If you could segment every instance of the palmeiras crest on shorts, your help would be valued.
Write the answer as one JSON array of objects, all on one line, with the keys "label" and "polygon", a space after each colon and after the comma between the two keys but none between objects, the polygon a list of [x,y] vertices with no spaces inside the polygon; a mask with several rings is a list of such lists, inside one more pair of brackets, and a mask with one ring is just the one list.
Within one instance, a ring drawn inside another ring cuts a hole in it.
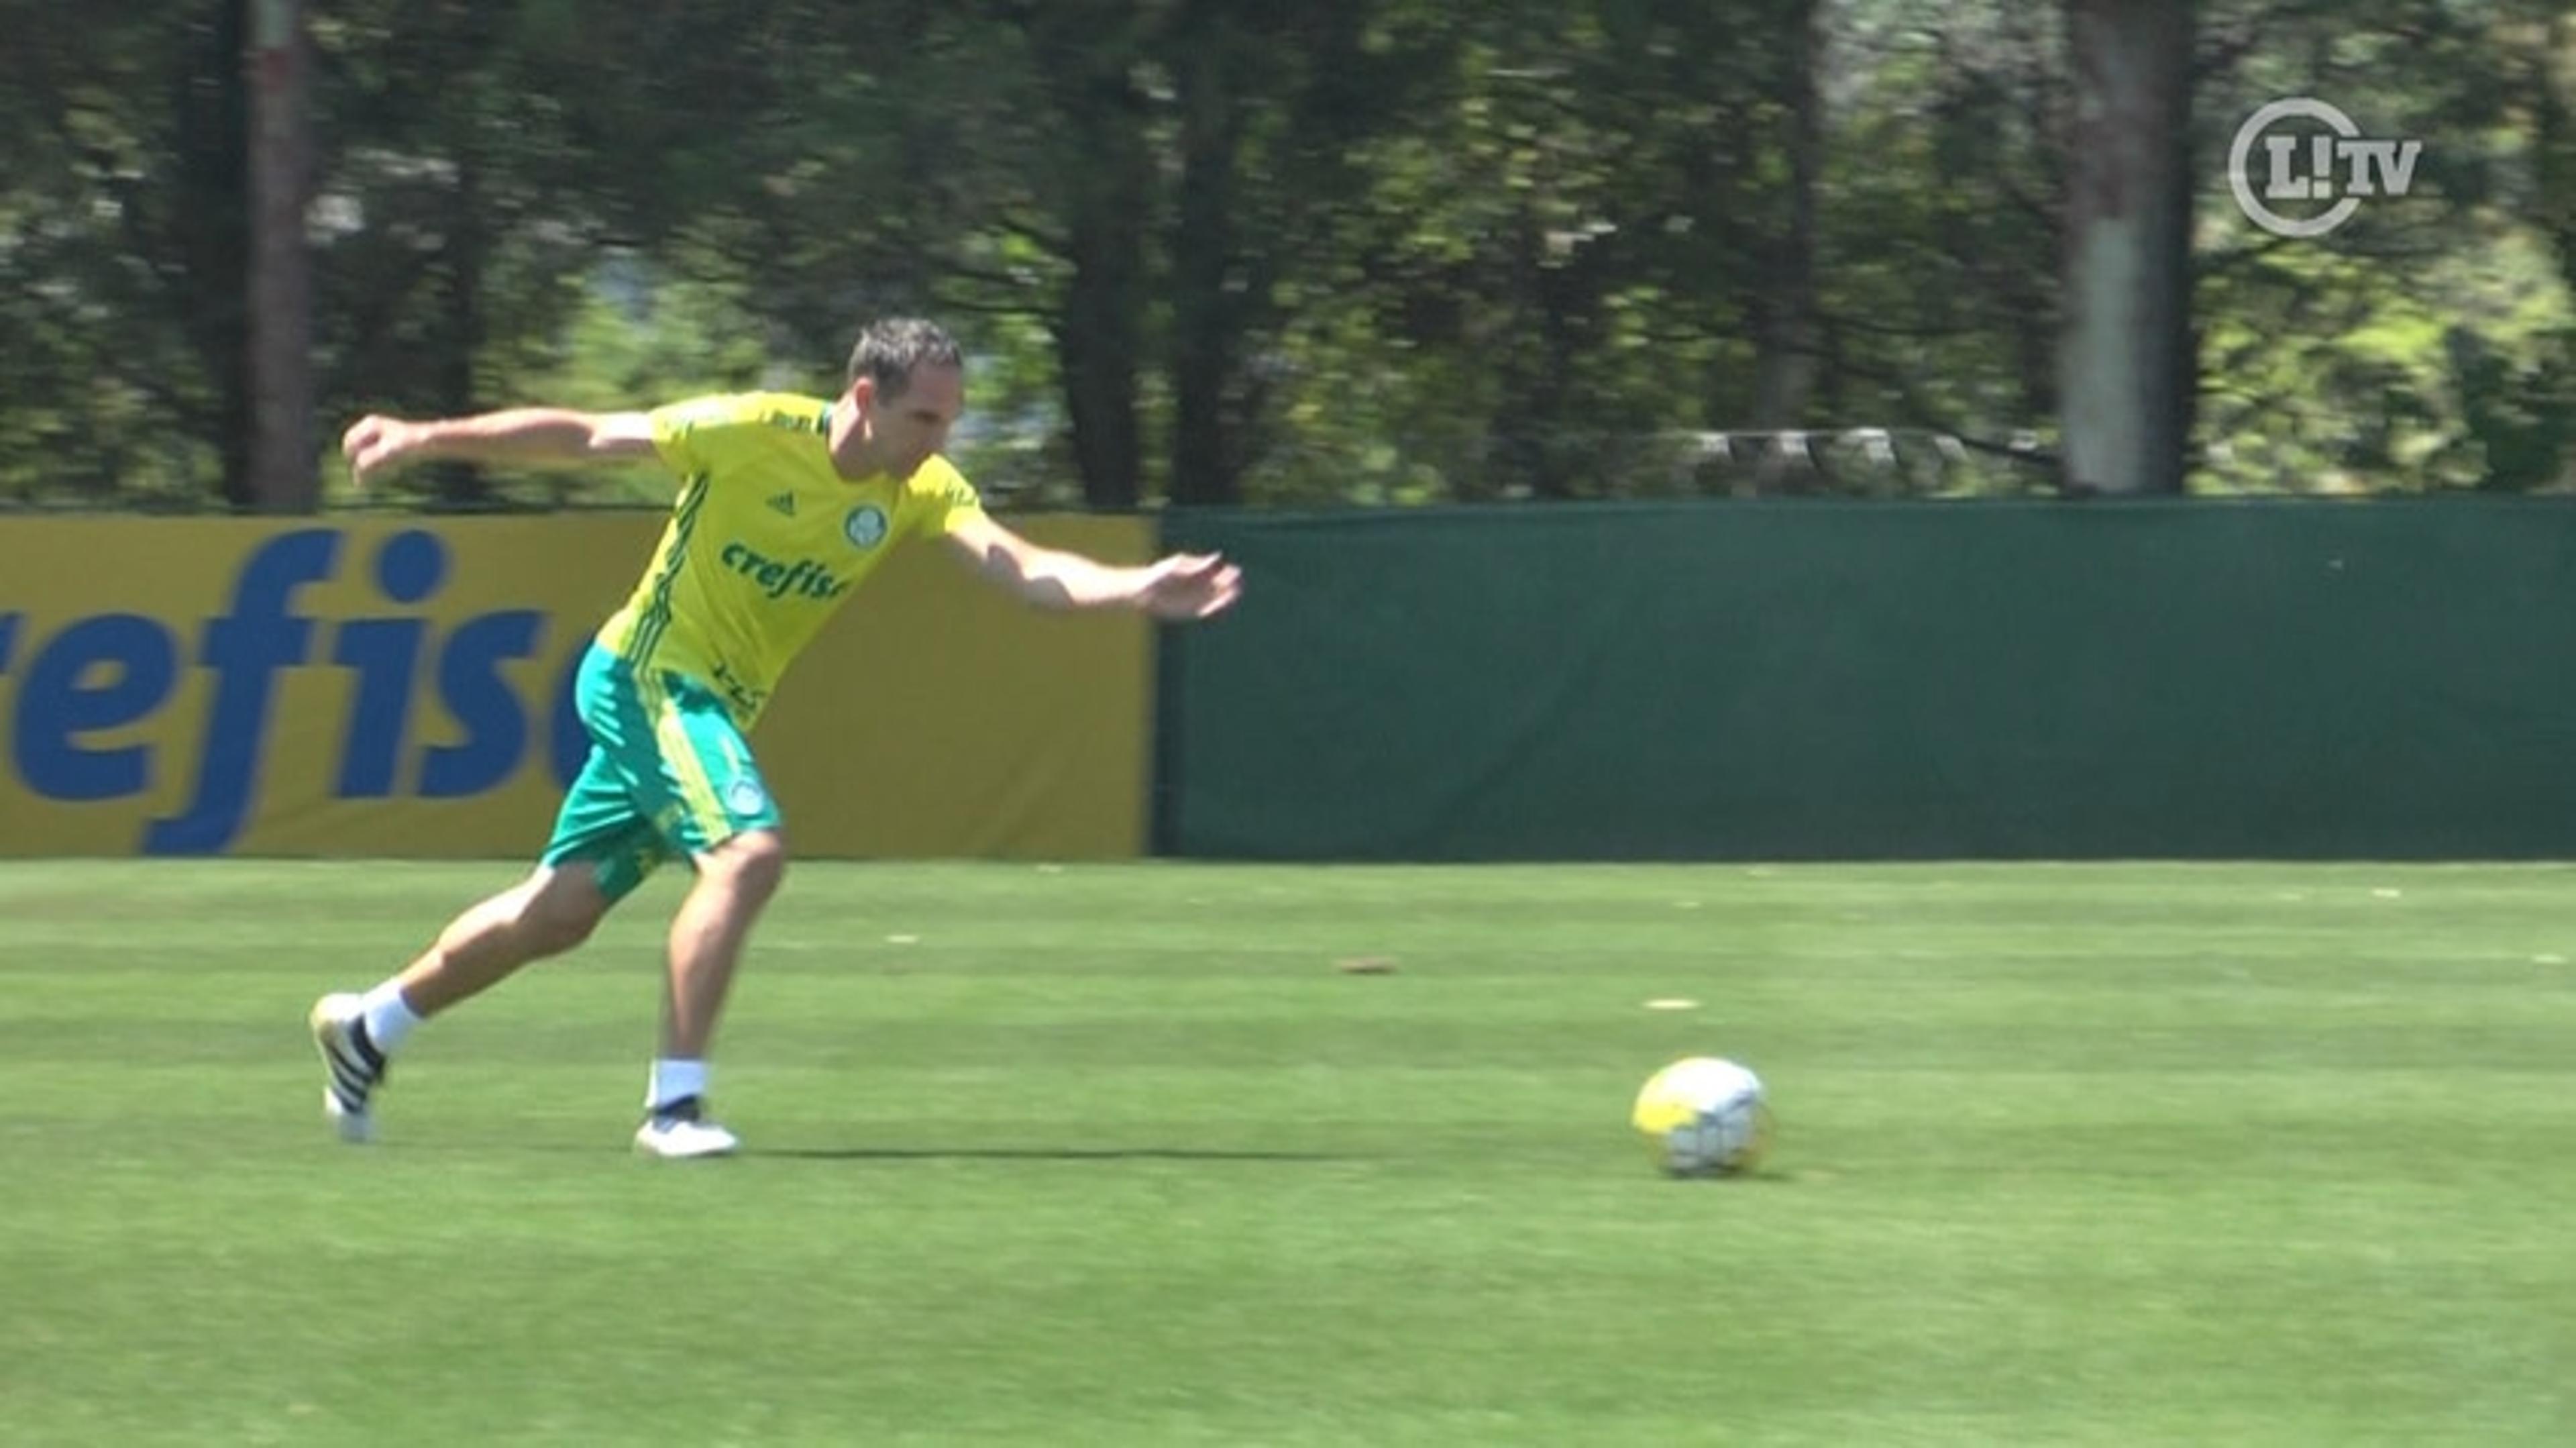
[{"label": "palmeiras crest on shorts", "polygon": [[872,548],[884,539],[888,530],[888,521],[885,513],[874,504],[855,507],[845,516],[843,528],[846,539],[853,546],[862,550]]},{"label": "palmeiras crest on shorts", "polygon": [[737,816],[756,816],[766,807],[767,801],[764,791],[758,782],[748,777],[735,777],[724,787],[724,799],[727,809]]}]

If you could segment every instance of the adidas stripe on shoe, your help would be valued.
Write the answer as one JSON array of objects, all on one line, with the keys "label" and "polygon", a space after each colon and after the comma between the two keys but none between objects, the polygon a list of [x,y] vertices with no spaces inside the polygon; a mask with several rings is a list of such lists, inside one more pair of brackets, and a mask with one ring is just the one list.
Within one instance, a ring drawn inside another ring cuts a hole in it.
[{"label": "adidas stripe on shoe", "polygon": [[370,1109],[371,1094],[384,1081],[390,1063],[368,1037],[357,994],[338,993],[324,996],[313,1005],[308,1021],[326,1068],[325,1112],[342,1140],[353,1143],[371,1142],[376,1137]]}]

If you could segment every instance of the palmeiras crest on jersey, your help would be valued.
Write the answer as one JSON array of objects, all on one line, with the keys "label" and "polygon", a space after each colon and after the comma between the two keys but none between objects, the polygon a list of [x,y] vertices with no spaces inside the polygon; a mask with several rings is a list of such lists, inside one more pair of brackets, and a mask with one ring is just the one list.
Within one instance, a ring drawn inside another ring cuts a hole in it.
[{"label": "palmeiras crest on jersey", "polygon": [[884,512],[873,504],[855,507],[844,517],[844,535],[851,545],[862,550],[872,548],[885,539],[889,523]]}]

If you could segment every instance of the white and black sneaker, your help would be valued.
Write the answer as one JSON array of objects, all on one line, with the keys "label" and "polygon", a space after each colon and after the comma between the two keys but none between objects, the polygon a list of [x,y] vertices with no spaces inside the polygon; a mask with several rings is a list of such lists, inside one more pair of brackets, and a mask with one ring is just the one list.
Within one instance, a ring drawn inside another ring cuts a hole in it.
[{"label": "white and black sneaker", "polygon": [[314,1004],[308,1019],[318,1049],[326,1066],[325,1111],[343,1141],[366,1144],[376,1137],[369,1104],[374,1090],[383,1083],[389,1068],[388,1058],[375,1047],[366,1030],[359,995],[337,992],[323,997]]},{"label": "white and black sneaker", "polygon": [[665,1159],[690,1159],[729,1155],[737,1150],[739,1142],[732,1132],[704,1118],[703,1099],[693,1095],[654,1107],[634,1136],[635,1148],[639,1154]]}]

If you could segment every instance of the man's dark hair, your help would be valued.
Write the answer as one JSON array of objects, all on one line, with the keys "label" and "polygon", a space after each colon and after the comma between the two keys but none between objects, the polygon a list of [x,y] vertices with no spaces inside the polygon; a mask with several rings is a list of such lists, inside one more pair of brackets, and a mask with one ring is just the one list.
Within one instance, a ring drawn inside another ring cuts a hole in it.
[{"label": "man's dark hair", "polygon": [[955,340],[943,329],[929,321],[911,318],[889,318],[870,323],[862,330],[849,361],[847,380],[854,383],[863,376],[873,378],[879,396],[896,397],[906,391],[915,369],[925,366],[962,367],[962,354]]}]

